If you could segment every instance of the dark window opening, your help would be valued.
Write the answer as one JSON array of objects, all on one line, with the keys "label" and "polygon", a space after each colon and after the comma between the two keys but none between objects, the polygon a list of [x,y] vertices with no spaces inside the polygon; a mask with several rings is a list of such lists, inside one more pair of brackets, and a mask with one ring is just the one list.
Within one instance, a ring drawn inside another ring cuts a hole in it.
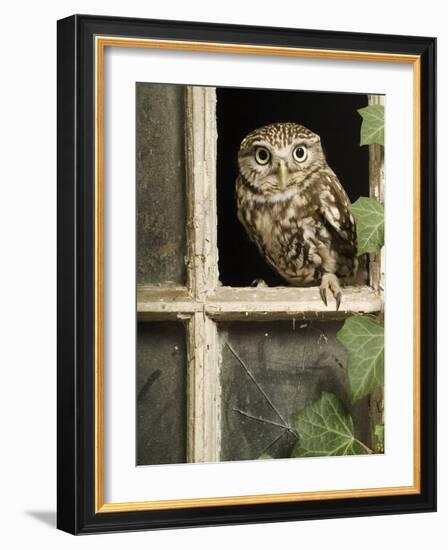
[{"label": "dark window opening", "polygon": [[217,88],[217,123],[218,133],[217,178],[218,240],[220,281],[224,286],[248,287],[255,279],[262,279],[270,286],[288,286],[287,282],[274,272],[260,255],[254,243],[249,240],[243,227],[238,220],[235,196],[235,180],[238,173],[237,154],[241,140],[252,130],[273,122],[298,122],[320,135],[328,163],[340,180],[353,203],[359,196],[369,196],[369,158],[368,147],[359,145],[361,118],[356,110],[368,104],[367,95],[359,94],[282,91],[233,88]]}]

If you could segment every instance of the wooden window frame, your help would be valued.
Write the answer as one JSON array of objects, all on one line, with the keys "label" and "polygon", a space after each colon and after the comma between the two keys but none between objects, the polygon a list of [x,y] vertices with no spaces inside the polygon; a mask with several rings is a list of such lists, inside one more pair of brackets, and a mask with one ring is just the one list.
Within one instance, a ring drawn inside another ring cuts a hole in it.
[{"label": "wooden window frame", "polygon": [[[221,287],[218,269],[216,178],[217,138],[216,115],[216,90],[212,87],[185,86],[186,169],[187,177],[187,286],[139,285],[137,291],[137,313],[139,321],[153,321],[176,320],[185,323],[187,348],[187,462],[215,462],[220,460],[221,442],[221,386],[220,382],[221,352],[218,331],[218,321],[257,321],[317,319],[322,320],[343,319],[352,313],[375,313],[383,310],[384,276],[384,251],[370,256],[369,269],[369,285],[345,287],[341,309],[337,312],[333,296],[326,307],[322,301],[317,287],[299,288],[290,287],[258,288]],[[384,153],[382,145],[369,145],[369,194],[383,202],[384,186]],[[370,104],[384,104],[384,96],[368,96]],[[374,398],[382,401],[382,394]]]}]

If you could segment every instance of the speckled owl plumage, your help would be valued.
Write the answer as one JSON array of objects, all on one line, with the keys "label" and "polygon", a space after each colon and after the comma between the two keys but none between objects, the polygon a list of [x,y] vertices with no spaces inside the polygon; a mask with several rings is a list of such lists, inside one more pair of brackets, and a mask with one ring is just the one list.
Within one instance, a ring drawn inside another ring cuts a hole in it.
[{"label": "speckled owl plumage", "polygon": [[296,286],[320,285],[322,299],[327,303],[327,288],[334,294],[338,309],[341,301],[341,291],[339,280],[349,284],[355,276],[358,264],[356,257],[356,234],[354,220],[349,210],[350,201],[338,178],[326,162],[319,136],[303,126],[293,123],[275,123],[255,130],[243,139],[238,155],[239,173],[236,182],[238,213],[239,219],[265,259],[286,281]]}]

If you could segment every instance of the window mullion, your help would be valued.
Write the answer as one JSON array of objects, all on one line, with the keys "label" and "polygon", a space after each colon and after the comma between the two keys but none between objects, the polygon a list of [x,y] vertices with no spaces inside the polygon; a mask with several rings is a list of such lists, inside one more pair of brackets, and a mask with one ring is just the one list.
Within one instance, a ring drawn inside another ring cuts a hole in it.
[{"label": "window mullion", "polygon": [[189,290],[196,304],[201,306],[201,311],[194,312],[187,324],[188,337],[187,458],[188,462],[209,462],[218,461],[220,456],[220,367],[217,324],[206,315],[204,304],[207,296],[215,291],[218,285],[217,215],[216,211],[216,144],[217,140],[216,119],[216,92],[213,87],[186,87],[185,107],[186,111],[186,157],[188,210],[187,229],[188,255],[187,264]]},{"label": "window mullion", "polygon": [[160,286],[160,287],[144,285],[140,285],[137,289],[137,312],[139,321],[148,321],[183,320],[195,312],[203,310],[203,305],[195,301],[185,287]]},{"label": "window mullion", "polygon": [[[385,182],[384,159],[384,146],[377,144],[371,144],[369,147],[369,171],[370,195],[384,204]],[[376,425],[384,424],[384,389],[380,387],[374,390],[369,398],[370,406],[371,439],[370,444],[371,448],[376,449],[379,443],[375,431]],[[381,300],[381,310],[384,311],[384,269],[385,253],[383,247],[381,251],[370,255],[370,283],[372,287],[378,294]],[[372,95],[368,97],[369,105],[385,105],[385,97],[381,95]]]},{"label": "window mullion", "polygon": [[216,119],[216,93],[214,88],[190,86],[186,88],[186,156],[188,213],[187,228],[187,239],[189,250],[187,265],[189,280],[189,286],[195,298],[201,301],[218,286],[217,216],[216,211],[216,142],[217,138]]},{"label": "window mullion", "polygon": [[187,426],[187,462],[215,462],[220,460],[220,449],[221,433],[220,426],[221,412],[220,365],[217,323],[210,319],[202,312],[193,315],[188,323],[188,339]]},{"label": "window mullion", "polygon": [[[384,204],[384,181],[385,177],[384,168],[384,146],[377,144],[371,144],[369,147],[369,170],[370,196],[375,198]],[[370,284],[380,295],[383,299],[384,285],[384,247],[381,252],[370,255]],[[369,105],[385,105],[384,96],[380,95],[371,95],[367,97]]]}]

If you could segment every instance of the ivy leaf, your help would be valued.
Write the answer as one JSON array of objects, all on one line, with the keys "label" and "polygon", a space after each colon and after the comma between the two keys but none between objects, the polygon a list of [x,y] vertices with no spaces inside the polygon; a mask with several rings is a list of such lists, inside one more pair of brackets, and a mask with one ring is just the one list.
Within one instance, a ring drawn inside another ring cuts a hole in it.
[{"label": "ivy leaf", "polygon": [[315,457],[322,456],[328,456],[325,452],[319,451],[311,451],[301,447],[299,443],[297,443],[293,450],[291,454],[291,458]]},{"label": "ivy leaf", "polygon": [[343,326],[336,335],[337,340],[345,346],[348,352],[348,363],[347,368],[350,386],[352,401],[354,402],[369,394],[374,388],[384,385],[384,329],[383,325],[367,317],[361,316],[353,316],[346,319]]},{"label": "ivy leaf", "polygon": [[374,432],[376,440],[374,442],[374,446],[375,452],[380,453],[384,453],[384,424],[376,424],[375,427]]},{"label": "ivy leaf", "polygon": [[273,459],[273,457],[267,453],[262,453],[258,458],[258,460],[269,460]]},{"label": "ivy leaf", "polygon": [[364,108],[358,109],[358,113],[362,116],[362,121],[360,137],[360,145],[377,144],[384,145],[384,105],[370,105]]},{"label": "ivy leaf", "polygon": [[293,424],[300,437],[299,441],[292,453],[292,457],[319,456],[332,456],[365,454],[369,452],[368,448],[355,438],[353,421],[350,415],[345,412],[339,400],[331,393],[323,392],[320,400],[304,408],[293,416]]},{"label": "ivy leaf", "polygon": [[375,426],[374,433],[378,440],[380,444],[384,445],[384,424],[378,424]]},{"label": "ivy leaf", "polygon": [[357,235],[357,255],[359,256],[365,253],[370,253],[379,251],[384,244],[384,207],[377,199],[365,197],[360,197],[348,208],[355,218]]}]

